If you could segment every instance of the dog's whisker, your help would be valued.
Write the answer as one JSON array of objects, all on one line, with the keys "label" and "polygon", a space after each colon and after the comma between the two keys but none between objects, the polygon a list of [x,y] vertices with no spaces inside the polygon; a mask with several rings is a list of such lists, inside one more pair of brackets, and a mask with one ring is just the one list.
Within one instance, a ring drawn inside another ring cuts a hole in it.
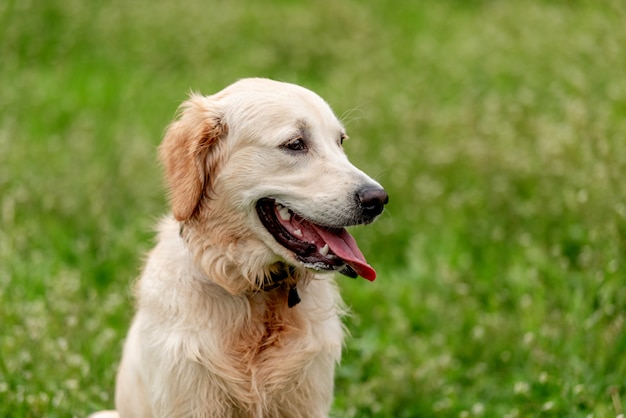
[{"label": "dog's whisker", "polygon": [[[366,119],[366,115],[364,110],[363,110],[358,107],[346,110],[339,118],[342,123],[347,126],[351,124],[352,122],[361,120],[362,119]],[[355,113],[359,113],[358,115]]]}]

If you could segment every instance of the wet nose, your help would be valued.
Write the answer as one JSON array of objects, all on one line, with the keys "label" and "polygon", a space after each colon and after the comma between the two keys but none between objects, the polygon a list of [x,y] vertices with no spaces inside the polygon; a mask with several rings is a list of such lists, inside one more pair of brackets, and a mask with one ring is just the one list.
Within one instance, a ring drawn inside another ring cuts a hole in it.
[{"label": "wet nose", "polygon": [[367,187],[360,189],[356,194],[364,215],[369,218],[374,218],[382,212],[389,199],[387,194],[384,189],[377,187]]}]

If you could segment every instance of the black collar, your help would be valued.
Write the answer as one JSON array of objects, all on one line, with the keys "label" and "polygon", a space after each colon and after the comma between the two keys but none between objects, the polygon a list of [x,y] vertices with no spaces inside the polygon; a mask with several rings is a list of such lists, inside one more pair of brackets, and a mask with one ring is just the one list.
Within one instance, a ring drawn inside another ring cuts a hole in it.
[{"label": "black collar", "polygon": [[287,300],[288,306],[290,309],[302,301],[297,290],[296,284],[287,279],[293,278],[295,274],[295,268],[284,264],[284,267],[270,274],[270,276],[265,278],[261,289],[264,293],[282,287],[288,288],[288,296]]},{"label": "black collar", "polygon": [[262,291],[270,291],[287,284],[289,278],[294,276],[295,272],[295,268],[291,266],[281,264],[280,268],[277,271],[271,272],[269,276],[264,278],[262,286]]}]

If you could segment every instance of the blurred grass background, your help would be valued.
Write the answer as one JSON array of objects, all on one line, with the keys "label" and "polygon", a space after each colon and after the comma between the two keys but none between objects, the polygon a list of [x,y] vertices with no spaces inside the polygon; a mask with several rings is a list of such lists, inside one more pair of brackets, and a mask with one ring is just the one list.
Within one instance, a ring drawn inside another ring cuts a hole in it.
[{"label": "blurred grass background", "polygon": [[231,1],[155,1],[3,0],[0,9],[0,416],[10,417],[79,417],[112,404],[115,369],[132,310],[129,289],[151,244],[154,221],[167,210],[154,148],[189,89],[210,94],[244,76],[263,76],[302,84],[324,96],[343,119],[352,138],[345,146],[353,162],[380,180],[392,196],[388,210],[376,224],[353,232],[380,277],[373,283],[340,278],[345,298],[355,313],[346,323],[352,334],[337,376],[334,417],[607,417],[619,414],[626,389],[626,181],[626,5],[622,0],[444,1],[389,2],[380,0],[235,2]]}]

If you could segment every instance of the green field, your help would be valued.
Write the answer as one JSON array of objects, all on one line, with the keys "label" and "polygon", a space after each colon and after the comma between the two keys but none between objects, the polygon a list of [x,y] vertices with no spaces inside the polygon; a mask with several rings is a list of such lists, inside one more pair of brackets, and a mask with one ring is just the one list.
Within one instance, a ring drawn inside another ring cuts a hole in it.
[{"label": "green field", "polygon": [[562,0],[312,1],[279,0],[249,4],[233,1],[158,1],[2,0],[0,10],[0,417],[83,417],[95,410],[112,406],[115,369],[133,307],[129,289],[153,240],[152,227],[167,208],[155,149],[168,122],[189,90],[211,94],[243,76],[262,76],[302,84],[321,94],[343,119],[351,139],[345,146],[352,161],[385,184],[391,198],[386,212],[374,225],[353,230],[362,249],[379,274],[375,283],[339,277],[344,297],[354,313],[346,322],[351,334],[337,378],[333,417],[615,417],[626,403],[626,7],[623,0],[571,1]]}]

